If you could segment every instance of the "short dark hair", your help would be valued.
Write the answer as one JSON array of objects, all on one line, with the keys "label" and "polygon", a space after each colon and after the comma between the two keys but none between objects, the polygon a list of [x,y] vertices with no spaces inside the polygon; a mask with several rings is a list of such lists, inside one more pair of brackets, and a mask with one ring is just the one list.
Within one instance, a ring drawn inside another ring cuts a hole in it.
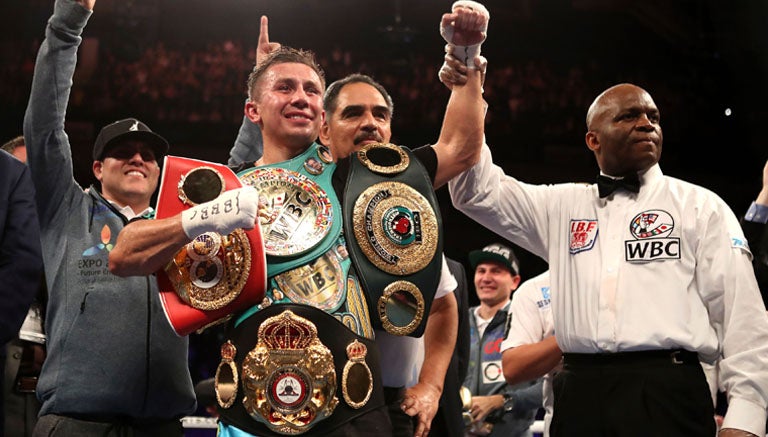
[{"label": "short dark hair", "polygon": [[277,50],[269,54],[263,61],[255,65],[248,78],[247,87],[248,96],[253,102],[256,98],[255,93],[256,84],[266,71],[274,65],[285,63],[298,63],[306,65],[313,69],[320,78],[322,89],[325,90],[325,76],[323,71],[317,62],[313,52],[306,50],[297,49],[286,46],[282,46]]},{"label": "short dark hair", "polygon": [[17,148],[25,145],[24,137],[20,135],[8,141],[1,146],[0,147],[3,150],[7,151],[8,153],[12,153]]},{"label": "short dark hair", "polygon": [[383,97],[390,112],[390,117],[394,112],[394,106],[392,98],[383,86],[368,75],[356,73],[347,76],[332,83],[328,88],[323,99],[323,105],[327,118],[337,109],[338,97],[341,90],[345,85],[356,83],[365,83],[375,88]]}]

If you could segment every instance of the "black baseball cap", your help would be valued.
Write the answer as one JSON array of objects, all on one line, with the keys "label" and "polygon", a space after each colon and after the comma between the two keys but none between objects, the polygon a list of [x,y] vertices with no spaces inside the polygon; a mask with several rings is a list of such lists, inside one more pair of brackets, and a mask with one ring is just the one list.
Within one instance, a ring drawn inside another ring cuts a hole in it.
[{"label": "black baseball cap", "polygon": [[473,269],[476,269],[478,264],[484,261],[492,261],[497,262],[505,266],[511,273],[514,276],[519,274],[519,261],[511,248],[501,244],[495,243],[487,246],[480,250],[476,250],[469,253],[469,257],[470,263]]},{"label": "black baseball cap", "polygon": [[154,150],[156,161],[161,162],[164,155],[168,152],[169,146],[168,142],[161,136],[155,133],[144,123],[134,118],[127,118],[110,124],[102,128],[96,139],[93,150],[93,160],[102,161],[110,147],[114,145],[120,140],[132,139],[144,142]]}]

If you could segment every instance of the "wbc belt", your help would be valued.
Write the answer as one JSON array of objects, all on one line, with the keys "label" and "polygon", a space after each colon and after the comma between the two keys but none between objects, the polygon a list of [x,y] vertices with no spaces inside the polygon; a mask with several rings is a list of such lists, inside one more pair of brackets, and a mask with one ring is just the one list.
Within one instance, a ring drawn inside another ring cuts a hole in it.
[{"label": "wbc belt", "polygon": [[318,144],[313,144],[306,151],[290,160],[270,165],[242,170],[237,174],[242,184],[253,186],[259,192],[260,200],[259,220],[261,225],[268,262],[268,275],[271,277],[311,262],[332,248],[342,230],[341,207],[333,188],[331,179],[336,167],[327,148]]},{"label": "wbc belt", "polygon": [[439,280],[442,262],[442,222],[432,184],[423,166],[410,150],[390,144],[376,143],[367,145],[351,156],[349,173],[344,193],[344,228],[348,238],[349,255],[360,273],[360,280],[370,302],[374,325],[382,327],[391,334],[418,337],[422,335]]},{"label": "wbc belt", "polygon": [[215,386],[221,421],[251,434],[261,436],[278,436],[304,434],[311,431],[312,435],[322,435],[361,415],[384,405],[378,350],[373,341],[356,335],[335,318],[324,311],[306,305],[274,304],[263,309],[236,326],[228,334],[228,340],[222,347],[222,358],[216,373]]},{"label": "wbc belt", "polygon": [[[162,306],[171,325],[177,334],[181,336],[222,321],[235,312],[249,307],[263,300],[266,287],[267,269],[260,226],[248,231],[237,229],[227,236],[211,232],[199,235],[177,252],[172,260],[157,275]],[[213,200],[224,191],[242,187],[236,175],[227,166],[198,160],[166,155],[164,163],[156,214],[157,219],[171,217],[192,206]]]}]

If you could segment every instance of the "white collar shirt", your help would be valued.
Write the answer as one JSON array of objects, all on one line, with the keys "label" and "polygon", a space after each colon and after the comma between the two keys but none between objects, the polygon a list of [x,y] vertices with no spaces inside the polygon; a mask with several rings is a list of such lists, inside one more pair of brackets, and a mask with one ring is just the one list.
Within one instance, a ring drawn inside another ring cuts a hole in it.
[{"label": "white collar shirt", "polygon": [[109,203],[112,205],[129,221],[137,217],[139,217],[152,212],[154,208],[148,207],[144,210],[137,214],[130,206],[121,206],[113,201],[109,200]]},{"label": "white collar shirt", "polygon": [[[537,343],[548,337],[554,335],[554,325],[551,310],[550,275],[547,271],[522,283],[513,294],[509,311],[511,314],[508,333],[501,346],[502,353],[508,349],[523,345]],[[549,437],[549,430],[553,414],[554,399],[552,382],[554,374],[559,367],[543,376],[542,392],[543,400],[542,405],[545,411],[544,420],[544,436]]]},{"label": "white collar shirt", "polygon": [[595,184],[530,185],[508,176],[492,162],[490,150],[484,145],[480,162],[450,182],[449,189],[455,207],[486,227],[548,261],[551,273],[552,307],[557,342],[564,352],[591,353],[683,348],[698,352],[702,361],[715,362],[720,356],[721,386],[730,393],[729,417],[754,434],[760,419],[764,430],[768,385],[768,320],[752,270],[750,253],[735,215],[717,195],[701,187],[663,175],[657,164],[640,176],[641,188],[637,194],[620,190],[605,198],[599,198]]}]

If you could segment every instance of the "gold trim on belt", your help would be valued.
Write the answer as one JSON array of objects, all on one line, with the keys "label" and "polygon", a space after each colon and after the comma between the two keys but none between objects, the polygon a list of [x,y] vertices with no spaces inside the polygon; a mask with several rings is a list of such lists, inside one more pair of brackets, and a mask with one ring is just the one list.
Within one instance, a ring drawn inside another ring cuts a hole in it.
[{"label": "gold trim on belt", "polygon": [[332,353],[318,338],[316,326],[310,321],[287,310],[280,314],[269,318],[260,325],[257,344],[247,355],[242,364],[242,382],[245,395],[244,406],[249,415],[275,432],[283,434],[301,434],[332,414],[338,402],[336,395],[336,375]]},{"label": "gold trim on belt", "polygon": [[201,234],[179,250],[165,269],[167,275],[178,295],[186,303],[195,308],[208,311],[223,308],[237,298],[246,284],[251,267],[251,252],[250,243],[246,234],[242,229],[237,229],[225,236],[211,232]]},{"label": "gold trim on belt", "polygon": [[435,255],[438,243],[438,228],[436,216],[428,200],[416,190],[404,183],[387,181],[375,184],[363,191],[354,204],[353,219],[355,238],[366,257],[378,268],[390,274],[404,276],[419,271],[428,265]]}]

